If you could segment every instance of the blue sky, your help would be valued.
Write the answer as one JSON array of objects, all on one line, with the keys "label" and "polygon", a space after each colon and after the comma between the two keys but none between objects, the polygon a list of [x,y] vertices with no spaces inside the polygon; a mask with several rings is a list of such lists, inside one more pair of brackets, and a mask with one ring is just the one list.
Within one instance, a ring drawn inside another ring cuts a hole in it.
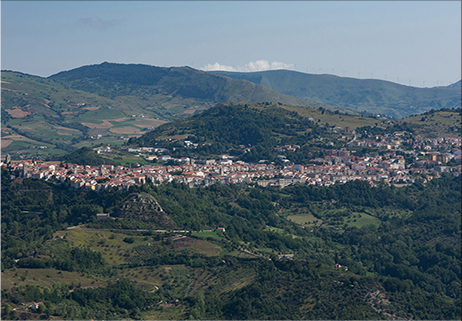
[{"label": "blue sky", "polygon": [[219,69],[241,71],[253,71],[284,68],[309,73],[325,73],[348,77],[383,79],[407,85],[429,87],[454,83],[461,78],[461,1],[213,1],[1,1],[1,68],[45,77],[61,71],[106,61],[120,63],[138,63],[159,66],[189,66],[202,70]]}]

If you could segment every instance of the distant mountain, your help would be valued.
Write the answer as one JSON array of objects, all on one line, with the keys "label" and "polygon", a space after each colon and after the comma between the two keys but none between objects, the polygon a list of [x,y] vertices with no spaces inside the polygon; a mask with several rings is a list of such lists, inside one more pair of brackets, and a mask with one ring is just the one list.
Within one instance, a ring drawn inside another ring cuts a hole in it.
[{"label": "distant mountain", "polygon": [[365,111],[376,114],[387,115],[396,118],[402,118],[428,111],[432,109],[451,108],[461,108],[461,98],[460,81],[453,86],[446,88],[419,88],[402,85],[387,81],[372,79],[358,79],[341,77],[330,75],[317,75],[285,70],[268,71],[247,73],[238,72],[212,71],[210,73],[226,76],[235,79],[247,80],[257,84],[261,84],[282,93],[315,102],[349,108],[359,111]]},{"label": "distant mountain", "polygon": [[230,102],[279,102],[286,105],[305,106],[316,106],[312,102],[280,93],[264,86],[247,81],[238,80],[212,74],[186,67],[174,67],[166,68],[137,64],[125,64],[104,63],[97,65],[85,66],[75,69],[58,73],[48,77],[66,87],[85,91],[109,98],[119,100],[124,99],[127,104],[138,104],[143,103],[148,105],[150,109],[155,110],[164,118],[171,120],[190,115],[199,110],[205,110],[219,103]]},{"label": "distant mountain", "polygon": [[[1,72],[2,88],[2,153],[14,155],[15,159],[36,157],[41,158],[99,144],[122,144],[132,137],[138,137],[164,123],[198,114],[220,103],[242,102],[247,103],[274,103],[287,109],[301,107],[297,114],[316,119],[320,122],[343,127],[349,123],[350,128],[369,126],[371,121],[361,117],[347,120],[344,114],[360,114],[360,112],[349,108],[313,102],[289,95],[317,91],[313,100],[322,101],[321,98],[340,105],[342,89],[350,107],[382,114],[416,114],[434,109],[460,104],[460,90],[444,88],[432,89],[421,89],[403,86],[383,81],[348,79],[333,76],[311,75],[287,71],[277,71],[265,73],[235,74],[244,77],[251,77],[248,81],[196,70],[188,67],[164,68],[144,65],[103,63],[62,72],[47,78],[33,76],[17,72],[5,71]],[[285,93],[270,89],[265,85],[270,85]],[[413,109],[409,107],[409,101],[415,101]],[[332,115],[324,111],[338,112]],[[250,81],[264,83],[257,84]]]}]

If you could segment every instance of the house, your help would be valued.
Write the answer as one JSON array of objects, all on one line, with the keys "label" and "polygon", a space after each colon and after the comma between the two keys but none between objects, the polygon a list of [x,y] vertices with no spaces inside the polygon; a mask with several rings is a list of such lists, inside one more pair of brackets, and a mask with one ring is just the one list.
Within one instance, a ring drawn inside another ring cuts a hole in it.
[{"label": "house", "polygon": [[294,254],[279,254],[278,257],[279,260],[284,259],[282,258],[293,260],[294,256]]},{"label": "house", "polygon": [[136,183],[143,184],[146,182],[146,177],[143,175],[139,175],[141,176],[134,176],[133,179]]},{"label": "house", "polygon": [[38,310],[40,305],[45,304],[42,302],[37,302],[39,303],[34,303],[30,306],[28,307],[33,310]]},{"label": "house", "polygon": [[[94,148],[93,151],[98,154],[105,153],[110,153],[111,151],[111,150],[110,146],[106,146],[108,147],[102,147]],[[102,135],[97,135],[100,136]]]},{"label": "house", "polygon": [[108,213],[97,213],[96,216],[97,220],[105,219],[110,218],[110,214]]},{"label": "house", "polygon": [[157,155],[147,155],[146,154],[145,159],[149,161],[153,161],[158,159]]},{"label": "house", "polygon": [[225,232],[225,228],[223,227],[219,227],[215,230],[218,232]]},{"label": "house", "polygon": [[227,159],[229,160],[224,160],[219,162],[220,165],[226,165],[224,166],[229,165],[227,166],[231,165],[232,165],[232,160],[231,160]]},{"label": "house", "polygon": [[334,265],[335,268],[342,268],[346,271],[348,271],[348,267],[347,266],[343,266],[337,263],[337,264]]}]

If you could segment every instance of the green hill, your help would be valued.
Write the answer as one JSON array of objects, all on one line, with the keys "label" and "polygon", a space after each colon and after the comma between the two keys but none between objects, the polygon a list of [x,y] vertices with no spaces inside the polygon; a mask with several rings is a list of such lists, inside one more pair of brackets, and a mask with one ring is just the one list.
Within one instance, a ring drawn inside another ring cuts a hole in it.
[{"label": "green hill", "polygon": [[461,109],[452,109],[432,110],[422,114],[395,121],[396,126],[405,124],[408,128],[412,129],[414,134],[429,138],[444,137],[456,137],[461,135]]},{"label": "green hill", "polygon": [[[286,145],[298,145],[301,149],[291,157],[293,161],[303,162],[308,155],[309,151],[316,154],[323,151],[325,144],[318,138],[331,139],[337,135],[328,130],[337,123],[347,127],[350,120],[358,126],[373,126],[377,119],[342,114],[329,111],[311,108],[295,107],[276,104],[226,103],[215,106],[200,114],[184,119],[165,124],[138,138],[132,138],[128,143],[129,145],[144,146],[163,146],[180,153],[196,156],[209,157],[213,155],[230,154],[249,162],[256,162],[260,160],[277,161],[278,152],[274,147],[282,147]],[[184,140],[197,144],[197,148],[191,149],[183,147]]]},{"label": "green hill", "polygon": [[[350,133],[348,140],[354,139],[350,132],[358,128],[371,132],[391,134],[396,131],[406,131],[422,137],[455,137],[460,135],[460,109],[432,111],[420,116],[414,116],[392,122],[373,118],[344,114],[328,110],[289,106],[276,104],[225,103],[188,118],[178,120],[162,125],[140,137],[130,139],[127,144],[131,146],[155,146],[167,148],[172,156],[212,157],[224,154],[228,154],[242,160],[253,163],[263,160],[279,163],[278,155],[282,153],[280,148],[290,145],[300,146],[294,151],[289,153],[291,162],[302,164],[307,163],[311,158],[322,156],[326,147],[326,141],[334,142],[336,148],[345,147],[339,139],[344,134],[347,126]],[[190,149],[184,145],[185,140],[190,142],[196,146]],[[334,132],[334,128],[340,129]]]},{"label": "green hill", "polygon": [[[140,137],[130,139],[127,144],[131,147],[152,146],[166,148],[170,156],[179,157],[213,158],[223,154],[227,154],[240,160],[253,163],[263,160],[280,164],[282,155],[295,164],[307,164],[311,159],[324,156],[328,143],[334,148],[344,148],[349,141],[367,137],[367,133],[382,134],[391,134],[402,131],[424,138],[447,137],[459,137],[461,132],[460,109],[431,111],[420,116],[414,116],[394,121],[381,120],[374,118],[344,114],[327,110],[271,104],[229,103],[218,105],[200,114],[162,125]],[[362,153],[361,149],[354,152]]]},{"label": "green hill", "polygon": [[403,118],[408,116],[422,113],[432,109],[451,108],[461,108],[461,94],[460,85],[449,88],[419,88],[402,85],[387,81],[372,79],[358,79],[341,77],[330,75],[317,75],[285,70],[267,71],[246,73],[236,72],[214,71],[210,73],[226,76],[235,79],[247,80],[257,84],[261,84],[282,93],[311,101],[325,104],[350,108],[355,110],[368,112],[373,114],[388,115],[394,118]]},{"label": "green hill", "polygon": [[[244,102],[253,107],[272,106],[262,109],[265,113],[274,110],[274,106],[297,113],[299,117],[312,118],[316,125],[347,127],[354,129],[358,127],[377,126],[385,128],[389,125],[388,121],[359,116],[348,116],[359,112],[352,109],[313,102],[279,93],[262,85],[257,85],[251,82],[203,72],[186,67],[164,68],[142,65],[103,64],[86,66],[57,74],[49,78],[43,78],[10,71],[2,71],[2,152],[12,154],[14,159],[35,157],[44,158],[61,154],[83,147],[89,147],[102,144],[123,145],[129,138],[138,137],[167,122],[198,115],[218,103]],[[320,96],[329,96],[332,103],[341,103],[331,93],[335,93],[338,88],[331,84],[347,81],[343,88],[352,92],[351,97],[368,92],[381,93],[370,88],[371,83],[384,87],[382,98],[388,101],[397,100],[404,94],[418,102],[420,98],[427,97],[429,107],[438,105],[439,93],[446,93],[446,102],[458,90],[445,88],[418,90],[419,96],[411,95],[409,90],[417,89],[385,82],[348,79],[330,76],[315,78],[312,74],[308,83],[306,74],[275,70],[275,73],[254,73],[237,75],[255,77],[249,80],[257,81],[289,91],[295,79],[300,85],[297,90],[292,90],[289,94],[298,94],[309,84],[314,88],[320,88],[330,82],[330,86],[318,91]],[[445,115],[444,120],[427,123],[439,130],[429,130],[422,120],[411,127],[422,135],[454,135],[461,126],[457,118],[449,120]],[[281,139],[286,135],[278,134],[275,141],[295,144],[301,138]],[[363,106],[362,99],[351,100],[351,106]],[[237,124],[228,132],[236,132],[241,125]],[[249,122],[244,116],[240,121],[244,124]],[[399,112],[406,113],[410,110],[404,108]],[[257,106],[251,102],[265,102]],[[364,83],[364,88],[353,84]],[[428,97],[428,93],[435,93],[434,97]],[[210,114],[208,122],[214,122]],[[259,123],[262,128],[269,124]]]}]

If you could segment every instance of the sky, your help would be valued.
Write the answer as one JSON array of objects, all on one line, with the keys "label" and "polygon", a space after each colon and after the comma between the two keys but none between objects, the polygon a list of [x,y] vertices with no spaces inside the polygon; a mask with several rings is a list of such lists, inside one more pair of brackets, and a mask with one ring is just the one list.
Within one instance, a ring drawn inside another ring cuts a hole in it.
[{"label": "sky", "polygon": [[9,1],[1,0],[1,70],[11,70],[46,77],[62,71],[104,62],[143,64],[164,67],[187,66],[202,70],[255,71],[285,69],[314,74],[332,74],[343,77],[380,79],[417,87],[446,86],[461,79],[461,1]]}]

